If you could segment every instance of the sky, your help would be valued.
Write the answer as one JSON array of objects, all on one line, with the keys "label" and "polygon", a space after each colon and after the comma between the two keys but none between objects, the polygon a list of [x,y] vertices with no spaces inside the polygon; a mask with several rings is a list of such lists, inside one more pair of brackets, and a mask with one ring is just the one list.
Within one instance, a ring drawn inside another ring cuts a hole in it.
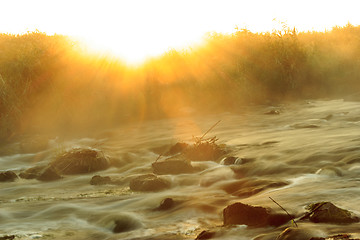
[{"label": "sky", "polygon": [[24,33],[37,30],[51,35],[56,33],[71,36],[85,43],[92,50],[108,52],[134,63],[143,61],[147,57],[156,56],[172,48],[182,48],[200,43],[206,33],[213,32],[231,33],[235,31],[235,27],[246,28],[254,32],[271,31],[280,26],[279,22],[286,22],[289,27],[295,27],[301,31],[320,31],[329,30],[334,26],[344,26],[349,22],[354,25],[360,25],[360,16],[358,12],[360,1],[356,0],[325,0],[233,0],[96,0],[0,0],[0,33]]}]

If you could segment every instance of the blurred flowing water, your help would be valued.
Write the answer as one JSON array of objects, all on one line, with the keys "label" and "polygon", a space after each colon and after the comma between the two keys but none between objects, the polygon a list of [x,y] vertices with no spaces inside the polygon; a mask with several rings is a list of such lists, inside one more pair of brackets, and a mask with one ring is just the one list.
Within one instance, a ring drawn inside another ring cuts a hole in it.
[{"label": "blurred flowing water", "polygon": [[[223,225],[222,210],[229,204],[240,201],[247,204],[278,208],[268,197],[273,198],[293,214],[300,215],[307,204],[322,201],[329,201],[360,216],[360,176],[360,103],[339,100],[313,101],[285,104],[275,109],[281,114],[264,114],[276,107],[259,106],[240,109],[237,114],[229,113],[198,117],[186,117],[167,120],[150,121],[110,130],[92,133],[85,138],[64,139],[58,138],[46,139],[46,146],[39,151],[28,153],[17,152],[23,145],[19,142],[7,145],[0,158],[1,170],[12,170],[16,173],[39,164],[48,163],[60,152],[73,147],[92,147],[100,150],[116,162],[116,166],[96,173],[66,176],[61,180],[49,182],[21,179],[11,182],[0,182],[0,236],[13,235],[17,239],[194,239],[202,231]],[[230,151],[229,155],[251,160],[232,165],[224,165],[219,162],[193,162],[201,171],[192,174],[164,175],[171,183],[171,189],[158,192],[134,192],[129,189],[129,182],[132,177],[152,172],[151,165],[158,157],[159,148],[181,141],[191,142],[193,136],[200,136],[220,119],[222,121],[207,136],[217,136],[219,144],[225,144]],[[221,239],[253,239],[264,234],[279,234],[285,227],[271,228],[249,228],[244,225],[229,229]],[[317,229],[327,235],[340,232],[360,233],[360,224],[343,225],[300,223],[305,227]],[[118,185],[89,185],[93,175],[109,176],[117,180]],[[155,210],[164,198],[173,198],[175,207],[165,211]],[[115,222],[120,220],[126,222],[132,230],[120,233],[113,233]]]}]

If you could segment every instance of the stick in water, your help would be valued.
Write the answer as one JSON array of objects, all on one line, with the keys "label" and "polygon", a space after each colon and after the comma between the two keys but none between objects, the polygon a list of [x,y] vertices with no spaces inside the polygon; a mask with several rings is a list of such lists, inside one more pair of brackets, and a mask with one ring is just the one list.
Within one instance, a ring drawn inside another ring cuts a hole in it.
[{"label": "stick in water", "polygon": [[219,121],[215,123],[212,127],[207,130],[200,139],[201,140],[205,137],[207,133],[208,133],[219,123],[220,123],[221,120],[219,120]]},{"label": "stick in water", "polygon": [[298,226],[293,217],[288,213],[286,209],[283,208],[280,204],[276,202],[273,198],[269,197],[274,203],[278,205],[281,209],[285,211],[287,215],[291,218],[294,223],[297,228]]}]

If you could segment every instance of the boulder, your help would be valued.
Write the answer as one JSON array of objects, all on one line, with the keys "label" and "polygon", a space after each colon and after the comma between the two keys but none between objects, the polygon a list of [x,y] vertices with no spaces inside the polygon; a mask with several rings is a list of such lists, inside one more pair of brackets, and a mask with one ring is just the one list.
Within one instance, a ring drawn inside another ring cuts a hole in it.
[{"label": "boulder", "polygon": [[130,181],[130,189],[134,191],[152,191],[156,192],[157,191],[161,191],[170,188],[171,184],[169,181],[163,178],[157,176],[153,174],[144,174],[146,175],[142,175],[135,178]]},{"label": "boulder", "polygon": [[108,176],[103,177],[99,175],[95,175],[95,177],[94,175],[90,181],[90,184],[93,185],[101,185],[110,184],[112,183],[112,179]]},{"label": "boulder", "polygon": [[238,202],[233,204],[226,207],[223,211],[224,224],[225,226],[230,225],[247,225],[251,227],[279,226],[284,224],[294,218],[286,214],[278,214],[272,213],[271,209],[267,209],[263,207],[259,206],[253,206],[241,203],[242,202]]},{"label": "boulder", "polygon": [[13,171],[3,171],[5,172],[0,172],[0,182],[11,182],[15,181],[18,177]]},{"label": "boulder", "polygon": [[176,174],[191,173],[195,172],[195,170],[191,164],[191,162],[187,160],[180,156],[174,156],[176,157],[171,157],[166,159],[162,161],[157,161],[152,164],[153,172],[153,173],[161,175],[166,174]]},{"label": "boulder", "polygon": [[94,172],[98,171],[105,170],[110,167],[109,159],[101,152],[93,149],[81,148],[74,148],[57,156],[55,160],[50,163],[51,167],[61,174],[69,175],[72,174],[78,174]]},{"label": "boulder", "polygon": [[301,219],[307,218],[308,217],[310,221],[317,223],[326,223],[345,224],[357,222],[359,222],[359,217],[355,216],[350,212],[347,210],[338,207],[333,204],[334,203],[328,202],[320,202],[318,203],[311,204],[306,208],[310,211]]}]

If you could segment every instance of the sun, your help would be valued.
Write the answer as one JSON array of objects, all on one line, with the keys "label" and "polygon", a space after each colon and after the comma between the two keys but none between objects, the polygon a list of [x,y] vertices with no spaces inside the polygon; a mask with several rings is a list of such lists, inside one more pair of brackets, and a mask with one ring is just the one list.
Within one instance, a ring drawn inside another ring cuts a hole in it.
[{"label": "sun", "polygon": [[274,18],[302,31],[323,31],[336,25],[341,26],[345,25],[349,22],[355,25],[360,24],[360,16],[357,12],[358,1],[354,0],[343,0],[340,5],[337,1],[311,0],[294,1],[276,0],[272,1],[264,0],[245,1],[241,0],[137,0],[105,0],[101,1],[89,0],[50,0],[14,0],[12,1],[0,1],[0,8],[2,12],[0,19],[0,29],[0,33],[13,33],[18,34],[37,29],[48,34],[61,34],[74,37],[86,43],[88,48],[97,51],[103,51],[119,57],[130,63],[139,63],[173,48],[185,48],[201,42],[204,35],[209,32],[231,33],[235,31],[235,27],[246,28],[254,32],[272,31],[278,24],[273,22]]}]

